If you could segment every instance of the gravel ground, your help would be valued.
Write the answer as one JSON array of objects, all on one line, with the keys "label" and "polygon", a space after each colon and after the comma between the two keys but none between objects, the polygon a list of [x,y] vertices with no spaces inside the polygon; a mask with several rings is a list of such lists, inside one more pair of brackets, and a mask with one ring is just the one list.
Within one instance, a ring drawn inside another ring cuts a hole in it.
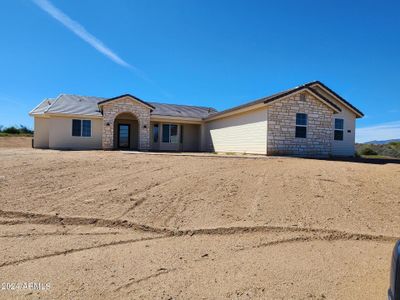
[{"label": "gravel ground", "polygon": [[38,282],[51,284],[48,290],[0,290],[0,298],[26,297],[88,299],[92,298],[177,299],[385,299],[388,285],[390,255],[395,240],[400,237],[400,163],[375,164],[276,157],[269,158],[201,156],[154,155],[135,153],[92,151],[60,151],[17,148],[1,148],[0,153],[0,275],[2,282]]}]

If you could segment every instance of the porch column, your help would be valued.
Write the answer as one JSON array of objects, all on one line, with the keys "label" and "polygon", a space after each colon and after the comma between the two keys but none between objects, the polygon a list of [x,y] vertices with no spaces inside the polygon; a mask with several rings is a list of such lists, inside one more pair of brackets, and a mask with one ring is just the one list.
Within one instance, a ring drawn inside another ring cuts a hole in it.
[{"label": "porch column", "polygon": [[149,114],[140,116],[139,121],[139,150],[142,151],[148,151],[150,148],[150,115]]}]

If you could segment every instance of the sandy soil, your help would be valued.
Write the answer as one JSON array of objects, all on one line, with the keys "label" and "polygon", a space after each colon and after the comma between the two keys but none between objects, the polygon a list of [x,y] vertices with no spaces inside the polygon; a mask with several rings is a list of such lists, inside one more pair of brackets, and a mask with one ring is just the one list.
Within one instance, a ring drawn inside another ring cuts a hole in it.
[{"label": "sandy soil", "polygon": [[25,136],[17,137],[13,136],[10,136],[6,137],[0,137],[0,148],[31,148],[32,144],[32,137],[23,137]]},{"label": "sandy soil", "polygon": [[400,164],[374,164],[289,158],[248,158],[200,157],[138,154],[96,151],[66,152],[32,149],[0,149],[0,282],[33,282],[50,283],[50,289],[45,291],[19,290],[0,290],[0,298],[33,297],[75,299],[107,298],[162,299],[385,299],[388,283],[390,256],[394,242],[400,235]]}]

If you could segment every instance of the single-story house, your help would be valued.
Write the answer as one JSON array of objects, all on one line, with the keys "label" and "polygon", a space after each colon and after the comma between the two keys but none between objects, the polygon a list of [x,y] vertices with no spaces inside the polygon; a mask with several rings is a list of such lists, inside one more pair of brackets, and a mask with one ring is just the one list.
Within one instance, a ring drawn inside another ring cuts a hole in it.
[{"label": "single-story house", "polygon": [[29,113],[34,119],[34,147],[56,149],[127,149],[145,151],[196,151],[248,153],[272,155],[325,156],[354,156],[355,147],[355,120],[362,117],[363,113],[325,85],[317,80],[288,90],[219,112],[209,107],[168,104],[144,101],[132,95],[127,94],[112,98],[104,98],[62,94],[57,97],[44,100]]}]

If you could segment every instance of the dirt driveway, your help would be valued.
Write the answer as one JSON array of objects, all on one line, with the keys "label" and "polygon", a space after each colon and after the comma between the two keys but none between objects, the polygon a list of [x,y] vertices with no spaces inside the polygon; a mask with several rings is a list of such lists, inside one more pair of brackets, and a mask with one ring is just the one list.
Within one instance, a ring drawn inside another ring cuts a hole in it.
[{"label": "dirt driveway", "polygon": [[390,255],[395,239],[400,237],[400,164],[373,164],[276,157],[259,159],[133,154],[97,151],[67,152],[47,150],[0,148],[0,276],[2,282],[33,282],[48,283],[51,287],[45,291],[19,290],[0,290],[0,299],[26,295],[47,298],[93,298],[222,299],[385,299],[388,285]]}]

